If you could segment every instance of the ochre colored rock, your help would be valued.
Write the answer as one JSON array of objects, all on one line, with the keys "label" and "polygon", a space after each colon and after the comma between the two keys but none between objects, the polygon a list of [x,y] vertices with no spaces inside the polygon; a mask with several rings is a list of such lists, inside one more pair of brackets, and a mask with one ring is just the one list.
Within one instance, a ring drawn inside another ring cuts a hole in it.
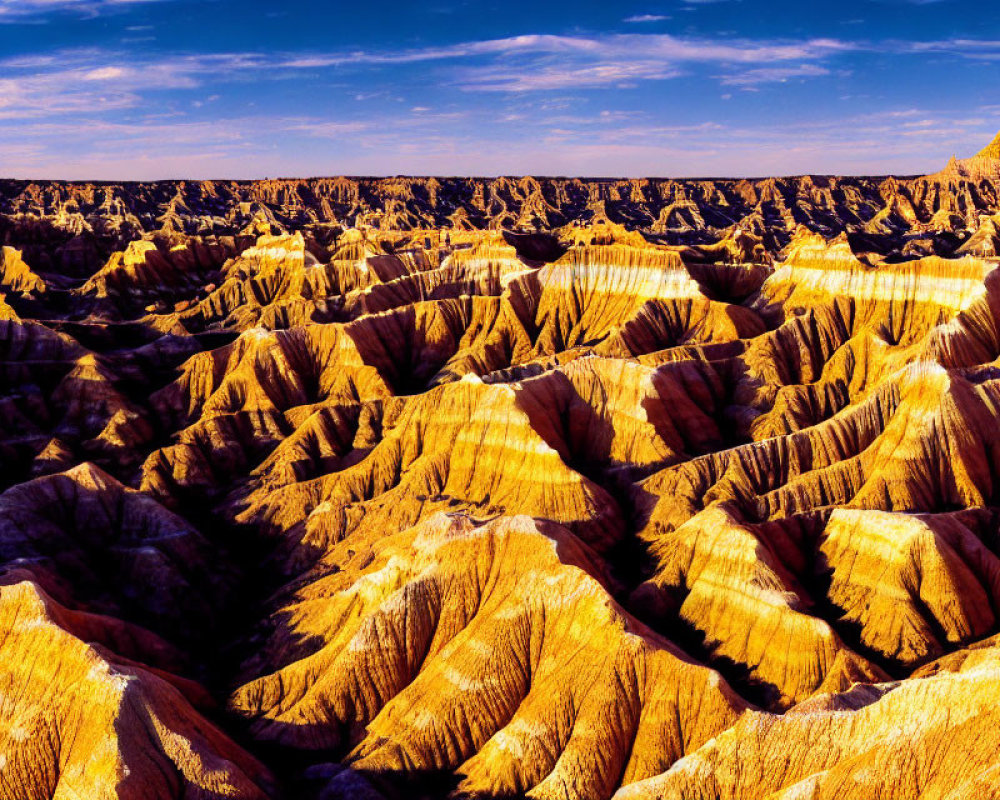
[{"label": "ochre colored rock", "polygon": [[1000,664],[1000,140],[936,175],[905,179],[808,176],[754,180],[641,180],[397,178],[87,184],[0,181],[0,524],[0,798],[300,798],[304,800],[514,798],[542,800],[940,798],[999,797],[997,680]]},{"label": "ochre colored rock", "polygon": [[158,676],[155,671],[113,653],[117,639],[131,638],[116,621],[69,612],[56,604],[33,583],[24,581],[0,586],[0,639],[3,643],[0,677],[4,690],[0,707],[1,797],[31,800],[58,797],[121,798],[244,798],[248,800],[268,797],[273,784],[264,768],[194,710],[182,689]]},{"label": "ochre colored rock", "polygon": [[[410,531],[332,549],[327,558],[341,568],[298,589],[279,613],[293,624],[279,626],[247,670],[265,675],[242,686],[233,696],[233,706],[251,718],[256,736],[306,748],[350,748],[350,769],[370,773],[454,770],[465,776],[459,790],[501,796],[529,792],[536,797],[556,797],[584,790],[607,797],[619,782],[638,780],[661,771],[733,723],[744,705],[714,672],[686,660],[665,641],[626,614],[607,594],[599,561],[568,530],[522,517],[504,517],[478,527],[463,515],[438,515]],[[324,642],[303,652],[296,641]]]}]

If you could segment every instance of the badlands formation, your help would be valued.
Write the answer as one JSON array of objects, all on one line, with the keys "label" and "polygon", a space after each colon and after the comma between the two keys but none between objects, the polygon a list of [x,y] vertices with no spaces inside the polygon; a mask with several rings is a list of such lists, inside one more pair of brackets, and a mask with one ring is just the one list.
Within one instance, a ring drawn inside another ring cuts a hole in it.
[{"label": "badlands formation", "polygon": [[1000,260],[1000,138],[978,155],[922,179],[805,177],[767,180],[361,179],[93,184],[2,182],[0,192],[0,800],[93,798],[386,800],[439,797],[650,800],[1000,798]]}]

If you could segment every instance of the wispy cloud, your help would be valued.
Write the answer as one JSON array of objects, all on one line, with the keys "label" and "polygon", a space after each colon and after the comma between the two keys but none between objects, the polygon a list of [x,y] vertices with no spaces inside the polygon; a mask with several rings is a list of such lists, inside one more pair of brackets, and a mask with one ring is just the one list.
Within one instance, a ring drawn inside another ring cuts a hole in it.
[{"label": "wispy cloud", "polygon": [[147,93],[200,87],[207,76],[241,75],[250,70],[261,69],[269,63],[265,58],[251,54],[224,54],[143,60],[119,53],[95,49],[66,50],[52,55],[0,59],[0,119],[32,118],[71,114],[97,114],[140,106]]},{"label": "wispy cloud", "polygon": [[907,53],[936,53],[953,55],[966,58],[992,61],[1000,60],[1000,40],[982,39],[953,38],[942,40],[918,42],[896,42],[891,44],[896,52]]},{"label": "wispy cloud", "polygon": [[831,71],[824,67],[814,64],[801,64],[787,67],[768,67],[747,69],[740,72],[722,76],[719,80],[725,85],[744,87],[751,87],[768,83],[785,82],[790,80],[823,77],[830,75]]},{"label": "wispy cloud", "polygon": [[[709,39],[658,34],[630,34],[600,36],[528,35],[387,53],[364,51],[299,56],[280,62],[277,66],[296,69],[451,61],[477,61],[486,63],[466,64],[457,69],[453,83],[468,91],[511,92],[548,91],[569,88],[596,88],[679,77],[685,64],[749,65],[815,61],[856,49],[851,43],[827,38],[799,40]],[[819,76],[818,69],[798,69],[799,77]],[[765,73],[761,70],[759,82],[766,82]]]},{"label": "wispy cloud", "polygon": [[666,15],[652,14],[642,14],[628,17],[623,20],[626,23],[636,24],[639,23],[650,23],[669,20],[671,17]]},{"label": "wispy cloud", "polygon": [[[391,51],[365,50],[302,54],[262,53],[223,53],[142,59],[137,55],[90,49],[0,59],[0,118],[33,117],[84,112],[98,113],[133,107],[148,93],[170,89],[195,89],[209,81],[279,79],[305,71],[332,69],[362,70],[367,67],[439,63],[443,71],[435,78],[440,84],[468,92],[521,93],[630,86],[681,77],[697,66],[716,67],[715,78],[721,85],[751,88],[766,84],[822,78],[833,74],[832,60],[847,54],[878,51],[901,55],[944,53],[975,59],[1000,60],[1000,41],[963,39],[919,42],[863,42],[830,38],[786,39],[706,38],[632,33],[589,36],[535,34]],[[38,6],[61,6],[64,0],[32,0]],[[103,0],[110,3],[153,2],[157,0]],[[360,94],[369,98],[385,95],[369,90]]]},{"label": "wispy cloud", "polygon": [[576,66],[568,65],[534,65],[529,69],[499,66],[470,69],[463,72],[457,82],[463,90],[478,92],[525,92],[555,90],[569,88],[582,89],[633,84],[637,81],[663,80],[679,76],[682,72],[668,63],[649,61],[627,63],[602,63]]},{"label": "wispy cloud", "polygon": [[95,16],[103,11],[156,2],[161,2],[165,0],[0,0],[0,23],[10,23],[38,17],[57,12],[72,12],[87,16]]},{"label": "wispy cloud", "polygon": [[536,34],[461,43],[444,47],[435,47],[389,52],[359,51],[294,57],[281,62],[279,66],[306,68],[332,66],[374,64],[399,64],[487,56],[508,56],[520,54],[536,54],[593,58],[657,58],[670,61],[754,63],[816,58],[856,48],[850,43],[828,38],[793,40],[711,39],[658,34],[637,34],[630,33],[595,37]]},{"label": "wispy cloud", "polygon": [[96,49],[84,49],[0,60],[0,118],[41,117],[58,114],[99,113],[135,107],[146,94],[172,89],[196,89],[208,81],[281,78],[304,70],[426,63],[452,62],[441,81],[463,91],[521,93],[636,85],[640,82],[668,80],[684,74],[686,64],[728,65],[745,77],[723,78],[724,83],[744,85],[827,74],[816,62],[852,49],[853,44],[831,39],[784,41],[734,39],[712,40],[657,34],[619,34],[595,37],[546,35],[529,35],[391,52],[361,51],[297,56],[259,53],[224,53],[144,59],[133,54]]},{"label": "wispy cloud", "polygon": [[633,85],[637,82],[675,78],[685,74],[685,65],[710,64],[739,66],[748,77],[746,84],[782,79],[777,72],[782,71],[788,76],[815,77],[826,73],[823,68],[808,64],[783,67],[752,67],[758,64],[816,61],[851,49],[851,44],[831,39],[815,39],[800,41],[711,40],[667,35],[624,34],[597,38],[567,37],[521,37],[481,44],[505,55],[501,63],[461,70],[456,81],[461,88],[471,91],[518,92]]}]

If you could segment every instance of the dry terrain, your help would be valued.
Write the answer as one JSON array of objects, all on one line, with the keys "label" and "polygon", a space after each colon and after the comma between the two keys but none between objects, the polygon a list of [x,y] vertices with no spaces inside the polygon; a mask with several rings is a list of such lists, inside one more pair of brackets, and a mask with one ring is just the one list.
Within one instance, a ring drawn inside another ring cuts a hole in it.
[{"label": "dry terrain", "polygon": [[1000,138],[981,153],[927,177],[658,180],[387,178],[97,184],[0,181],[0,800],[528,798],[559,800],[1000,799],[1000,260]]}]

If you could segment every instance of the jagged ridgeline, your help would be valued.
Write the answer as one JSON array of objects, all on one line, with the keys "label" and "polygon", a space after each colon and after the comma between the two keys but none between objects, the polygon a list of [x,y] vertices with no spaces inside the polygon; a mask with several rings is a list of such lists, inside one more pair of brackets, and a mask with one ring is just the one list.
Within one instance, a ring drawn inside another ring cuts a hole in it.
[{"label": "jagged ridgeline", "polygon": [[922,179],[805,177],[761,180],[379,179],[98,185],[3,183],[0,313],[0,800],[536,798],[540,800],[843,800],[1000,797],[1000,220],[1000,138],[979,154]]}]

